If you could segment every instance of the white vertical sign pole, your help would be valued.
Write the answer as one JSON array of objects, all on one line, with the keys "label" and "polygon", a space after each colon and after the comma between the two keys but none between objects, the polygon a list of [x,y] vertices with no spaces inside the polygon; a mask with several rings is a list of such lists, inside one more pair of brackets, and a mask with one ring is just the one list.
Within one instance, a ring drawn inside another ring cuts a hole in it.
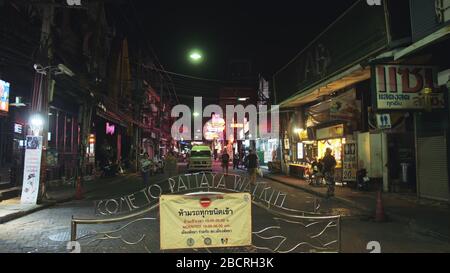
[{"label": "white vertical sign pole", "polygon": [[43,141],[42,136],[27,136],[26,140],[27,140],[26,146],[24,167],[23,182],[21,200],[21,204],[36,204],[39,190],[40,172],[41,167],[42,145]]}]

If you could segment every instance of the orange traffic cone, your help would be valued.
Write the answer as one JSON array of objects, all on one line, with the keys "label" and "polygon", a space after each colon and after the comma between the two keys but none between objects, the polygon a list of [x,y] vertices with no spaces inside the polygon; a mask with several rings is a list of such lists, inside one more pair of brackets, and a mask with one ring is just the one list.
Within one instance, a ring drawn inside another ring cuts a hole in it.
[{"label": "orange traffic cone", "polygon": [[83,197],[83,190],[81,184],[81,178],[79,177],[77,178],[76,191],[75,197],[77,200],[81,200]]},{"label": "orange traffic cone", "polygon": [[384,212],[384,210],[382,202],[381,189],[378,193],[376,208],[376,212],[375,219],[376,222],[384,222],[386,219]]}]

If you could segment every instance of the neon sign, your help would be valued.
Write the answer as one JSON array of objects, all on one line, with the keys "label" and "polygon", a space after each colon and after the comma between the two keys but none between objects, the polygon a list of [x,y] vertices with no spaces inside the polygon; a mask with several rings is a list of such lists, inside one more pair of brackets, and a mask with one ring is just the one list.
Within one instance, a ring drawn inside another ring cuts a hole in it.
[{"label": "neon sign", "polygon": [[0,80],[0,111],[7,112],[9,111],[9,97],[10,87],[10,83]]},{"label": "neon sign", "polygon": [[115,125],[111,124],[110,125],[107,121],[106,126],[106,134],[114,135],[115,129]]},{"label": "neon sign", "polygon": [[225,129],[225,121],[224,119],[220,117],[220,115],[215,114],[210,121],[207,122],[204,127],[204,136],[206,140],[223,139],[223,132]]}]

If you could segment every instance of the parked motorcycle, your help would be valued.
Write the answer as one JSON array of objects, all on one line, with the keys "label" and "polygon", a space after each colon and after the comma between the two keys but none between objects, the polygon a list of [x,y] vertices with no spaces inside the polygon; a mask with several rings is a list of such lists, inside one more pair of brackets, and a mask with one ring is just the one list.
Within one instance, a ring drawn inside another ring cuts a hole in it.
[{"label": "parked motorcycle", "polygon": [[163,160],[156,160],[153,163],[154,171],[155,175],[157,173],[164,173],[164,164]]},{"label": "parked motorcycle", "polygon": [[117,175],[118,169],[118,165],[113,163],[110,161],[105,165],[102,170],[102,177],[113,177]]}]

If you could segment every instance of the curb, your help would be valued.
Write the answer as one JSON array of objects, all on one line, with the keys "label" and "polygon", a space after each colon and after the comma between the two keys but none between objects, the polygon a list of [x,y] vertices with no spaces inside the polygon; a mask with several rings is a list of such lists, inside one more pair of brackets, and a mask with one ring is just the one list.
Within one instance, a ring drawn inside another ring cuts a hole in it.
[{"label": "curb", "polygon": [[67,198],[59,200],[53,201],[53,200],[46,203],[40,204],[33,208],[29,210],[20,211],[1,217],[0,218],[0,224],[3,224],[13,220],[15,220],[33,213],[53,206],[59,204],[69,202],[75,199],[74,197],[69,197],[71,198]]},{"label": "curb", "polygon": [[[433,237],[440,240],[450,241],[450,237],[421,226],[415,223],[414,219],[413,219],[393,213],[384,212],[387,218],[396,221],[406,224],[412,231],[417,233]],[[335,196],[330,199],[335,200],[343,204],[353,207],[371,215],[374,214],[375,209],[371,209],[357,202],[341,197],[337,197]],[[326,194],[321,193],[305,187],[303,186],[291,184],[286,182],[281,179],[269,175],[263,176],[271,180],[282,183],[289,186],[297,188],[306,192],[323,198],[327,198]]]},{"label": "curb", "polygon": [[[297,188],[306,192],[317,196],[323,198],[328,198],[326,194],[313,190],[303,186],[291,184],[272,176],[266,175],[265,177],[274,181],[282,183],[289,186]],[[345,198],[335,196],[330,199],[335,200],[339,202],[356,208],[366,213],[371,213],[374,211],[373,210],[359,204],[358,203]]]},{"label": "curb", "polygon": [[5,215],[7,216],[0,217],[0,224],[3,224],[8,222],[22,217],[38,211],[49,207],[55,204],[44,204],[40,205],[37,205],[39,206],[32,209],[23,211],[19,211],[11,214]]},{"label": "curb", "polygon": [[[20,211],[6,215],[7,216],[0,217],[0,224],[3,224],[13,220],[15,220],[33,213],[50,207],[59,204],[70,202],[76,200],[75,196],[71,196],[73,197],[66,198],[59,200],[50,200],[46,203],[40,204],[33,208],[29,210]],[[135,175],[131,174],[128,176],[123,177],[120,179],[116,179],[118,180],[113,182],[110,184],[114,184],[122,182],[127,178]],[[98,189],[91,189],[93,190],[85,191],[83,194],[95,192]],[[85,200],[84,196],[81,200]]]}]

